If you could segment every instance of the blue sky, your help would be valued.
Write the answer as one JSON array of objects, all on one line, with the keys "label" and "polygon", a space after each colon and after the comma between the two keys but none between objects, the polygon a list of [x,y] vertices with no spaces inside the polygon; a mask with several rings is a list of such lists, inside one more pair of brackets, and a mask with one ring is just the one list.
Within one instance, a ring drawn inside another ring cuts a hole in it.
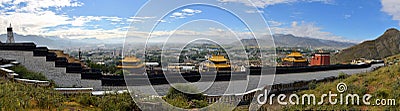
[{"label": "blue sky", "polygon": [[[400,1],[396,0],[272,0],[251,0],[253,5],[246,0],[210,0],[205,2],[219,6],[198,5],[194,4],[182,5],[193,1],[188,0],[183,3],[175,3],[178,1],[167,1],[125,0],[112,1],[108,0],[0,0],[0,28],[5,29],[12,22],[15,32],[24,35],[31,35],[52,36],[75,39],[90,38],[106,39],[113,38],[119,38],[127,36],[134,36],[137,38],[145,38],[148,34],[148,29],[155,27],[153,35],[162,37],[174,33],[181,36],[219,36],[230,30],[235,32],[242,38],[246,38],[249,31],[246,25],[254,26],[255,33],[269,34],[269,29],[274,34],[291,34],[302,37],[308,37],[332,40],[356,42],[373,39],[382,34],[386,29],[399,27],[400,15]],[[264,30],[265,24],[256,18],[259,13],[264,17],[270,28]],[[149,8],[144,10],[140,8],[146,5],[153,5]],[[153,26],[158,21],[159,25]],[[3,30],[0,34],[6,34]],[[224,6],[229,8],[224,10]],[[192,22],[194,21],[204,21],[202,22]],[[244,18],[245,22],[240,21]],[[136,13],[140,14],[134,17]],[[163,17],[162,20],[157,18]]]}]

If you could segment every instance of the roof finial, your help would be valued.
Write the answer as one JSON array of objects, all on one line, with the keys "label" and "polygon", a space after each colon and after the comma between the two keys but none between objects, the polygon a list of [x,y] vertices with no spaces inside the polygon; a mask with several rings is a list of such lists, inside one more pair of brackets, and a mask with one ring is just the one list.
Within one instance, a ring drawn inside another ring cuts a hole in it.
[{"label": "roof finial", "polygon": [[11,22],[10,25],[9,27],[11,27]]}]

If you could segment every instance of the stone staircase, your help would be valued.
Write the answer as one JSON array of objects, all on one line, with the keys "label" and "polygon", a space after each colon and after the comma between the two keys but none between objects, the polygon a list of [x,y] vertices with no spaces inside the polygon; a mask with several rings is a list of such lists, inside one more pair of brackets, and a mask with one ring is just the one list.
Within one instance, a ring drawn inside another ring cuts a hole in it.
[{"label": "stone staircase", "polygon": [[[56,83],[57,87],[91,87],[98,91],[103,89],[101,78],[101,72],[93,72],[89,69],[85,69],[80,62],[76,61],[71,61],[73,60],[68,54],[64,54],[63,51],[57,50],[48,50],[47,47],[38,47],[33,43],[20,43],[6,44],[0,43],[0,57],[11,60],[15,60],[19,62],[27,68],[27,69],[44,74],[49,80],[53,80]],[[82,78],[82,74],[86,74],[86,78]]]}]

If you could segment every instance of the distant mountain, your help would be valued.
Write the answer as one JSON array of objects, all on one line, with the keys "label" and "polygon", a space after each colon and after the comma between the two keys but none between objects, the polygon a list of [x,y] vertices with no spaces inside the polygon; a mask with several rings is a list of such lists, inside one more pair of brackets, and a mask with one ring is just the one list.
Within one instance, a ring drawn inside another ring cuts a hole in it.
[{"label": "distant mountain", "polygon": [[352,60],[353,59],[359,58],[374,59],[381,59],[390,56],[395,55],[400,53],[400,34],[399,30],[392,28],[387,30],[386,31],[386,32],[375,40],[366,41],[362,43],[346,49],[337,54],[332,57],[332,61],[337,63],[340,62],[348,62]]},{"label": "distant mountain", "polygon": [[[14,38],[16,42],[34,42],[36,45],[41,46],[46,46],[50,48],[61,48],[71,46],[76,46],[77,44],[76,42],[68,39],[65,39],[57,37],[46,37],[33,35],[29,35],[23,36],[25,35],[14,34]],[[3,35],[0,35],[0,39],[3,43],[7,40],[7,36],[5,34],[1,34]]]},{"label": "distant mountain", "polygon": [[297,37],[293,35],[289,34],[290,35],[277,34],[275,36],[274,34],[274,39],[276,46],[281,47],[309,47],[311,46],[313,48],[334,48],[338,49],[345,48],[355,45],[355,43],[346,42],[342,42],[330,40],[326,40],[313,38],[303,37]]},{"label": "distant mountain", "polygon": [[[15,42],[34,42],[40,46],[47,46],[50,48],[57,48],[61,49],[68,48],[87,47],[91,47],[99,45],[110,44],[119,44],[122,46],[124,42],[124,38],[120,38],[102,39],[91,38],[79,39],[72,39],[56,37],[46,37],[34,35],[29,35],[23,36],[25,35],[14,34]],[[348,47],[355,45],[354,43],[340,42],[336,41],[326,40],[311,38],[302,37],[298,37],[291,35],[278,34],[274,36],[275,45],[278,47],[302,47],[323,48],[327,48],[340,49]],[[242,39],[241,42],[245,45],[253,45],[256,43],[254,39]],[[257,41],[265,43],[263,44],[268,44],[272,43],[272,40],[262,39]],[[0,35],[0,41],[5,42],[7,38],[5,34]],[[131,40],[127,39],[131,42],[138,41],[136,40]],[[137,39],[134,37],[129,37],[132,39]]]},{"label": "distant mountain", "polygon": [[[55,48],[57,49],[72,48],[83,47],[87,47],[96,46],[100,44],[122,44],[123,42],[123,38],[121,41],[121,38],[113,39],[112,40],[110,39],[101,40],[94,38],[76,39],[72,39],[56,37],[48,37],[33,35],[24,35],[14,34],[14,38],[16,42],[34,42],[36,45],[41,46],[46,46],[53,49]],[[5,34],[1,34],[3,35],[0,35],[0,41],[4,43],[6,41],[7,37]]]},{"label": "distant mountain", "polygon": [[[321,48],[340,49],[346,48],[351,46],[355,45],[354,43],[344,42],[335,41],[331,40],[326,40],[313,38],[303,37],[297,37],[293,35],[289,34],[286,35],[282,34],[277,34],[273,36],[276,48],[277,47],[304,47]],[[253,39],[242,39],[241,42],[245,45],[251,46],[255,44],[257,40]],[[259,42],[272,43],[272,41],[270,40],[258,39],[257,41]]]}]

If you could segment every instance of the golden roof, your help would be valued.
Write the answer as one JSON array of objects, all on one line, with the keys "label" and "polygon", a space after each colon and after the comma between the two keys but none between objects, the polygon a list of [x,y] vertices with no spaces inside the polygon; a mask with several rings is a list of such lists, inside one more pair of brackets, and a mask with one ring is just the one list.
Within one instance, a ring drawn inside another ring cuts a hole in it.
[{"label": "golden roof", "polygon": [[[215,62],[226,62],[229,60],[224,57],[226,56],[220,55],[214,55],[210,58],[209,59],[210,61]],[[222,64],[207,64],[207,67],[224,68],[230,68],[231,66],[230,64],[226,63]]]},{"label": "golden roof", "polygon": [[299,52],[293,52],[288,55],[286,56],[291,57],[303,57],[303,55]]},{"label": "golden roof", "polygon": [[207,67],[211,67],[220,68],[228,68],[232,67],[228,64],[207,64]]},{"label": "golden roof", "polygon": [[[121,64],[116,67],[119,69],[123,69],[130,68],[128,69],[136,68],[140,68],[144,66],[144,64],[139,62],[141,62],[141,61],[140,59],[134,56],[126,56],[128,57],[124,57],[124,59],[120,60]],[[126,63],[140,63],[136,65],[123,64]]]},{"label": "golden roof", "polygon": [[127,66],[123,65],[125,66],[121,65],[118,65],[117,68],[120,69],[132,69],[141,68],[145,65],[144,64],[140,64],[138,65],[134,65],[136,66],[131,65]]},{"label": "golden roof", "polygon": [[284,58],[283,61],[295,62],[299,63],[297,62],[307,62],[307,60],[306,59],[302,59],[288,58]]},{"label": "golden roof", "polygon": [[304,56],[299,52],[293,52],[291,53],[286,57],[282,59],[283,61],[294,62],[307,62],[307,59],[302,57]]},{"label": "golden roof", "polygon": [[122,61],[121,59],[120,62],[138,62],[142,61],[134,56],[127,56],[129,57],[125,57]]},{"label": "golden roof", "polygon": [[229,60],[224,57],[225,56],[219,55],[214,55],[210,58],[209,59],[210,61],[215,62],[225,62]]}]

